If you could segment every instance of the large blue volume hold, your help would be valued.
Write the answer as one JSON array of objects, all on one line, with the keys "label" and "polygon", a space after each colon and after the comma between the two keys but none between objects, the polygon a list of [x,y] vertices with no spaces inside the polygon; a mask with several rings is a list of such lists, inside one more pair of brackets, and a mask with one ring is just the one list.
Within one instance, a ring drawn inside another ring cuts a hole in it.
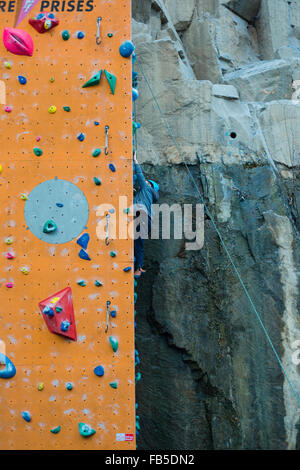
[{"label": "large blue volume hold", "polygon": [[132,54],[134,52],[135,48],[132,42],[128,40],[127,40],[120,46],[119,51],[121,56],[125,58],[129,58]]},{"label": "large blue volume hold", "polygon": [[0,364],[4,364],[5,366],[5,368],[4,369],[0,368],[0,378],[8,379],[14,377],[16,373],[16,369],[13,363],[12,362],[5,354],[1,353],[0,354]]}]

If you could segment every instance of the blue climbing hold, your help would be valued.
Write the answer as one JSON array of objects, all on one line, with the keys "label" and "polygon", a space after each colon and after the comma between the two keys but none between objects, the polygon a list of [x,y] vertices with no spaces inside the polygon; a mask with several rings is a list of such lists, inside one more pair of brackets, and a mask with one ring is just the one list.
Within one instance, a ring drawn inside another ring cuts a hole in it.
[{"label": "blue climbing hold", "polygon": [[117,311],[116,310],[112,310],[111,312],[110,310],[110,314],[112,318],[115,318],[117,314]]},{"label": "blue climbing hold", "polygon": [[103,366],[100,365],[94,368],[94,370],[95,375],[96,375],[100,377],[102,377],[104,374],[104,370]]},{"label": "blue climbing hold", "polygon": [[135,49],[135,47],[131,41],[127,40],[120,46],[119,51],[121,56],[125,58],[129,58],[131,56]]},{"label": "blue climbing hold", "polygon": [[19,83],[23,85],[24,85],[28,82],[27,81],[26,77],[19,75],[18,78]]},{"label": "blue climbing hold", "polygon": [[77,33],[77,37],[78,39],[82,39],[86,36],[85,35],[84,33],[80,31],[80,32]]},{"label": "blue climbing hold", "polygon": [[98,121],[94,121],[94,125],[97,126],[101,125],[100,124],[100,122]]},{"label": "blue climbing hold", "polygon": [[77,243],[77,244],[81,246],[82,248],[87,249],[88,244],[90,239],[90,237],[88,233],[84,233],[78,238]]},{"label": "blue climbing hold", "polygon": [[60,203],[56,203],[56,206],[60,208],[61,208],[65,205],[61,203]]},{"label": "blue climbing hold", "polygon": [[117,171],[116,170],[116,169],[114,165],[110,163],[109,165],[109,169],[113,172]]},{"label": "blue climbing hold", "polygon": [[31,420],[31,416],[29,412],[27,411],[22,411],[21,415],[24,420],[28,422],[32,421]]},{"label": "blue climbing hold", "polygon": [[64,321],[62,321],[61,324],[61,328],[60,328],[62,332],[67,332],[69,330],[70,326],[70,322],[66,320]]},{"label": "blue climbing hold", "polygon": [[130,267],[126,267],[122,270],[125,272],[130,272],[132,268],[129,266]]},{"label": "blue climbing hold", "polygon": [[135,101],[138,99],[139,95],[138,90],[136,88],[132,88],[132,100]]},{"label": "blue climbing hold", "polygon": [[73,389],[73,384],[71,382],[67,382],[66,384],[66,388],[69,392],[70,391]]},{"label": "blue climbing hold", "polygon": [[48,317],[53,317],[54,315],[54,310],[49,306],[45,306],[45,309],[44,307],[43,312],[44,314],[50,316]]},{"label": "blue climbing hold", "polygon": [[85,137],[85,134],[84,133],[80,133],[77,135],[77,139],[81,142],[84,141]]},{"label": "blue climbing hold", "polygon": [[1,353],[0,354],[0,364],[4,364],[5,366],[5,368],[0,368],[0,378],[7,379],[14,377],[16,373],[16,369],[13,363],[12,362],[5,354]]},{"label": "blue climbing hold", "polygon": [[91,260],[91,259],[87,252],[83,249],[81,249],[79,253],[79,257],[82,259],[87,260]]}]

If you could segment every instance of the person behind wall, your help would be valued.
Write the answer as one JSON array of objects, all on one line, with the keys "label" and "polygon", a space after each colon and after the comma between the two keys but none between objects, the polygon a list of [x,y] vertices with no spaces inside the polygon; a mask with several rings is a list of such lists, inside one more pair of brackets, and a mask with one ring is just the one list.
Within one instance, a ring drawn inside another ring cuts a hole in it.
[{"label": "person behind wall", "polygon": [[139,186],[139,188],[134,198],[134,205],[136,220],[134,246],[135,266],[135,270],[134,274],[137,279],[146,271],[143,269],[144,259],[144,240],[150,237],[153,213],[152,208],[152,204],[157,202],[159,198],[159,185],[154,181],[145,179],[142,169],[137,160],[136,152],[134,150],[134,159],[136,179]]}]

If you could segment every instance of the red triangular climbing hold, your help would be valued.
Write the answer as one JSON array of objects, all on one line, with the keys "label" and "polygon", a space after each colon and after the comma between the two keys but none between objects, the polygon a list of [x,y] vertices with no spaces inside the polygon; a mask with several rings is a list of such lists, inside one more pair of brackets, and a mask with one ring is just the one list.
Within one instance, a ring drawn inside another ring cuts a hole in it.
[{"label": "red triangular climbing hold", "polygon": [[71,288],[67,287],[43,300],[38,304],[45,322],[50,332],[61,335],[76,341],[77,337],[75,321]]}]

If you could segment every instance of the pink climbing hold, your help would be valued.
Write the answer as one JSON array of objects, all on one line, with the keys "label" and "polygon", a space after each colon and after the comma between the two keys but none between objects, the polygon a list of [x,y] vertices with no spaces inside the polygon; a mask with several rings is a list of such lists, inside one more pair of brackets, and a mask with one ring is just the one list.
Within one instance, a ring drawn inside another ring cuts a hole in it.
[{"label": "pink climbing hold", "polygon": [[6,49],[10,52],[17,55],[21,55],[32,56],[33,54],[33,47],[34,49],[33,41],[31,37],[26,31],[14,28],[6,27],[3,32],[3,42]]},{"label": "pink climbing hold", "polygon": [[37,135],[36,140],[38,143],[41,139],[41,137],[39,136],[38,137]]},{"label": "pink climbing hold", "polygon": [[7,283],[6,282],[6,287],[9,288],[13,288],[14,284],[11,282]]},{"label": "pink climbing hold", "polygon": [[4,108],[5,112],[10,113],[12,111],[12,107],[8,106],[7,106]]},{"label": "pink climbing hold", "polygon": [[9,252],[7,253],[6,254],[6,258],[11,260],[12,259],[16,258],[15,257],[15,255],[13,253]]}]

